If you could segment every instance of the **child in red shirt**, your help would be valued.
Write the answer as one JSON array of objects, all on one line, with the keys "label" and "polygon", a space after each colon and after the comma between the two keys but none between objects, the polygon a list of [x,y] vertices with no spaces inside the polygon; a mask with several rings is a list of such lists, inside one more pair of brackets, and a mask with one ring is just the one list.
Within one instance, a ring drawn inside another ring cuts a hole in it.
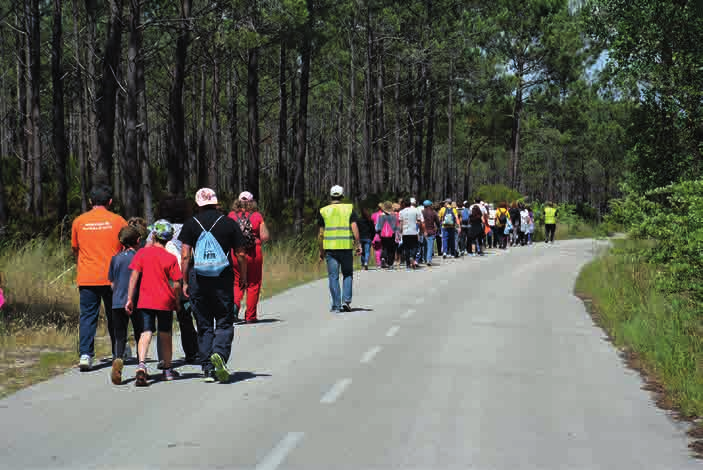
[{"label": "child in red shirt", "polygon": [[181,288],[182,275],[176,258],[165,249],[165,244],[173,237],[174,229],[171,224],[164,220],[158,220],[153,227],[153,245],[142,249],[135,255],[129,267],[133,271],[130,279],[127,304],[125,308],[129,315],[134,311],[133,299],[137,285],[141,279],[137,307],[142,315],[144,324],[138,347],[139,365],[136,372],[136,386],[147,386],[147,370],[145,362],[152,336],[157,330],[157,318],[159,335],[162,346],[164,365],[163,378],[168,381],[173,380],[175,373],[171,368],[172,352],[172,330],[173,312],[177,307],[176,299]]}]

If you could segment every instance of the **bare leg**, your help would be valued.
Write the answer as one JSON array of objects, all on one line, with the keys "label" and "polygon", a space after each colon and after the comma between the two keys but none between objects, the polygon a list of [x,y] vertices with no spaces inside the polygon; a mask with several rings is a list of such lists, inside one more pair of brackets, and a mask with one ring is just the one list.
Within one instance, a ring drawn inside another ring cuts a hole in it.
[{"label": "bare leg", "polygon": [[143,331],[140,336],[138,348],[138,354],[139,362],[141,363],[146,361],[146,357],[148,353],[149,348],[152,337],[152,331]]}]

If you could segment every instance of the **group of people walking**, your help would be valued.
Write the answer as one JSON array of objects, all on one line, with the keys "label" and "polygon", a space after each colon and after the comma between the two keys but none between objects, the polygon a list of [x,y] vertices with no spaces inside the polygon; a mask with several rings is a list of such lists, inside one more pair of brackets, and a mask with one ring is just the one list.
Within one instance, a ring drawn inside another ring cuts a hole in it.
[{"label": "group of people walking", "polygon": [[163,380],[172,381],[178,374],[173,368],[172,326],[174,310],[178,321],[185,362],[201,366],[205,382],[228,381],[230,376],[226,365],[230,357],[234,324],[240,321],[237,316],[245,296],[247,307],[243,323],[257,323],[257,306],[261,290],[263,259],[261,247],[269,238],[268,229],[251,193],[242,191],[228,216],[222,213],[215,191],[206,187],[198,190],[195,197],[197,213],[192,215],[191,202],[181,198],[166,198],[159,206],[159,220],[149,227],[141,218],[126,219],[109,211],[112,201],[111,188],[99,185],[90,194],[91,210],[75,219],[72,228],[72,247],[77,260],[77,281],[80,297],[80,370],[92,369],[95,352],[94,342],[101,302],[104,306],[112,349],[112,383],[121,385],[127,341],[127,324],[132,322],[137,348],[138,363],[135,379],[136,386],[148,386],[147,358],[153,333],[158,333],[157,343]]},{"label": "group of people walking", "polygon": [[[343,203],[344,191],[341,186],[333,186],[330,191],[331,203],[320,210],[318,218],[320,249],[320,259],[327,263],[332,312],[338,313],[351,311],[354,253],[361,255],[361,269],[368,270],[373,248],[376,266],[385,270],[392,270],[394,266],[405,264],[406,270],[417,270],[422,263],[433,267],[435,248],[442,259],[466,256],[483,256],[487,248],[505,249],[509,246],[523,246],[532,244],[535,231],[535,215],[530,206],[516,201],[509,206],[507,202],[502,202],[496,207],[481,200],[460,203],[447,199],[438,204],[426,199],[419,208],[416,198],[402,199],[396,203],[390,201],[380,202],[375,212],[362,207],[360,216],[354,212],[352,204]],[[553,242],[556,226],[557,208],[549,201],[544,207],[545,243]],[[339,284],[340,269],[343,278],[341,291]]]},{"label": "group of people walking", "polygon": [[[149,377],[146,363],[153,334],[157,334],[158,358],[163,380],[169,381],[179,376],[173,367],[172,322],[175,311],[186,363],[201,365],[203,380],[226,382],[230,376],[226,365],[230,357],[235,325],[245,295],[247,306],[243,323],[257,323],[257,307],[262,286],[263,257],[262,244],[269,240],[269,232],[252,194],[245,191],[240,194],[228,215],[223,214],[215,190],[200,188],[194,197],[198,212],[193,216],[189,200],[172,197],[164,199],[158,209],[159,219],[149,227],[143,219],[135,217],[128,220],[110,211],[112,195],[109,186],[97,186],[90,193],[91,210],[75,219],[72,228],[72,247],[77,260],[77,283],[80,295],[80,370],[92,369],[95,352],[95,338],[101,302],[105,309],[112,350],[111,380],[116,386],[123,383],[122,373],[127,352],[127,328],[131,321],[137,346],[136,386],[148,386]],[[500,203],[497,208],[480,200],[458,203],[448,199],[438,205],[427,199],[419,207],[415,198],[393,202],[381,202],[375,212],[364,209],[357,215],[352,204],[344,202],[345,194],[341,185],[330,189],[331,203],[320,209],[318,215],[320,259],[326,261],[332,313],[351,312],[355,255],[360,255],[362,269],[368,270],[373,248],[377,266],[385,270],[403,262],[408,270],[417,270],[421,264],[433,265],[435,249],[442,258],[484,254],[486,248],[532,244],[535,222],[531,208],[520,203]],[[554,240],[557,211],[549,202],[544,211],[547,243]]]}]

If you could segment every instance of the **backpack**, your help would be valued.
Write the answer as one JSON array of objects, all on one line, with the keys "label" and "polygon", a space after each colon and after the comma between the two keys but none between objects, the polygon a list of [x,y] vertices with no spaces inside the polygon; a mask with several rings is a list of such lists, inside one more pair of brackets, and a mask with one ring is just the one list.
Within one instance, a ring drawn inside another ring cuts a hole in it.
[{"label": "backpack", "polygon": [[465,208],[462,211],[462,225],[467,226],[469,225],[470,213],[469,209]]},{"label": "backpack", "polygon": [[209,230],[205,230],[199,220],[194,217],[194,219],[203,230],[196,242],[194,253],[194,269],[197,274],[206,277],[218,277],[224,269],[230,266],[227,256],[219,243],[212,234],[211,231],[217,223],[224,216],[220,216],[215,222]]},{"label": "backpack", "polygon": [[244,239],[244,245],[247,250],[255,247],[256,243],[256,236],[252,225],[250,219],[251,214],[247,215],[244,217],[240,217],[240,214],[237,214],[237,218],[235,219],[238,223]]},{"label": "backpack", "polygon": [[497,225],[501,226],[505,226],[507,223],[507,217],[506,212],[504,209],[503,211],[499,211],[498,222],[500,223]]},{"label": "backpack", "polygon": [[456,220],[454,212],[452,208],[445,208],[445,210],[443,218],[443,225],[446,226],[453,226],[456,224]]},{"label": "backpack", "polygon": [[381,232],[381,237],[386,238],[393,237],[394,233],[390,223],[386,221],[383,226]]}]

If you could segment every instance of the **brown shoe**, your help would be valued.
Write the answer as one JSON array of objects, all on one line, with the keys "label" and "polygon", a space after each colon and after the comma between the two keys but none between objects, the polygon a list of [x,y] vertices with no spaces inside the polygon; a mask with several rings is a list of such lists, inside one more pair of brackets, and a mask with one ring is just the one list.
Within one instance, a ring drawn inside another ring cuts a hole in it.
[{"label": "brown shoe", "polygon": [[122,383],[123,358],[118,358],[113,361],[112,365],[111,380],[114,385],[121,385]]}]

